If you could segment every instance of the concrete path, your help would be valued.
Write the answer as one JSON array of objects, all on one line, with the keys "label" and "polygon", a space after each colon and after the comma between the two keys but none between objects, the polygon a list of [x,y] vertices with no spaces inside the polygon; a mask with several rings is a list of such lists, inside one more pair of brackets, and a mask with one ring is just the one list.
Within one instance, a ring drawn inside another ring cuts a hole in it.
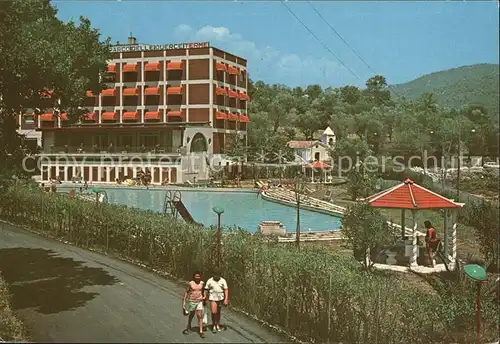
[{"label": "concrete path", "polygon": [[203,340],[195,332],[185,336],[181,332],[185,328],[187,319],[181,313],[181,298],[183,287],[139,267],[92,252],[54,241],[4,223],[0,223],[0,272],[8,284],[13,295],[13,308],[29,328],[33,340],[48,342],[181,342],[236,343],[291,342],[249,318],[226,309],[223,314],[223,323],[227,325],[228,330],[215,334],[208,332]]}]

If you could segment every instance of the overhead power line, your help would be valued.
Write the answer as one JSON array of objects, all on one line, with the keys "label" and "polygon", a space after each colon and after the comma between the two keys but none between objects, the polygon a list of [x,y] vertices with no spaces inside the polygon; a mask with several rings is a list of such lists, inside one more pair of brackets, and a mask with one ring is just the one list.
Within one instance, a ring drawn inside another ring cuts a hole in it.
[{"label": "overhead power line", "polygon": [[288,5],[287,7],[286,1],[281,1],[281,3],[292,15],[297,21],[303,25],[310,34],[312,36],[319,42],[320,42],[327,51],[343,66],[354,76],[359,80],[363,80],[339,58],[320,38],[316,35],[314,33],[293,11]]},{"label": "overhead power line", "polygon": [[[367,68],[371,70],[372,73],[377,74],[377,73],[360,55],[338,32],[324,17],[314,6],[309,0],[307,0],[308,3],[314,11],[320,18],[329,28],[339,39],[343,41],[346,45],[358,58]],[[397,97],[401,98],[401,97],[396,90],[392,85],[388,85],[388,89],[389,87]]]},{"label": "overhead power line", "polygon": [[354,48],[349,45],[349,44],[337,31],[323,16],[314,6],[309,0],[307,2],[312,8],[315,12],[332,31],[336,34],[338,38],[342,40],[349,48],[365,65],[368,68],[373,71],[373,70],[369,64],[360,56]]}]

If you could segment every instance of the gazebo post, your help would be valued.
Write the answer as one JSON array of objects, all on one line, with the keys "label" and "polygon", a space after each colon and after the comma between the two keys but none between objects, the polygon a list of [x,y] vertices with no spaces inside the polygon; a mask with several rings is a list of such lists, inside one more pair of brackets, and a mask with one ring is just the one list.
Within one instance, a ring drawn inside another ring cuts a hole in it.
[{"label": "gazebo post", "polygon": [[417,218],[417,212],[416,210],[412,210],[413,229],[412,232],[412,255],[410,261],[410,266],[412,267],[416,267],[418,266],[417,259],[419,246],[418,248],[417,233],[417,229],[418,225]]},{"label": "gazebo post", "polygon": [[449,260],[449,247],[448,236],[450,228],[449,227],[449,220],[448,222],[449,216],[449,212],[447,208],[445,208],[444,211],[444,219],[443,223],[444,229],[444,255],[447,260]]},{"label": "gazebo post", "polygon": [[452,221],[453,225],[452,227],[452,231],[451,246],[452,244],[451,251],[451,260],[453,260],[449,263],[450,269],[454,270],[456,262],[457,256],[457,211],[458,210],[454,209],[452,211]]}]

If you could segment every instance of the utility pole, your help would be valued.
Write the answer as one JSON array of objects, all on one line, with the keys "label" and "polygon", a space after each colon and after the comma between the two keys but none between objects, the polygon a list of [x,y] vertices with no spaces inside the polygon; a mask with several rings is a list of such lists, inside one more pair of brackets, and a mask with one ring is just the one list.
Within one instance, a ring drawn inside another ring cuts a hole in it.
[{"label": "utility pole", "polygon": [[300,247],[300,210],[301,192],[303,188],[303,182],[302,177],[300,174],[296,177],[295,183],[295,187],[296,209],[296,246],[298,250]]}]

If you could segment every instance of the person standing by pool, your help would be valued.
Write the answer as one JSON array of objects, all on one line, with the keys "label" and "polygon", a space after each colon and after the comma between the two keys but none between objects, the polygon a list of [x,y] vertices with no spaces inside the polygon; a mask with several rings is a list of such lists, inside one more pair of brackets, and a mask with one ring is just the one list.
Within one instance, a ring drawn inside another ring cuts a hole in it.
[{"label": "person standing by pool", "polygon": [[440,240],[437,238],[437,234],[435,229],[432,225],[430,221],[426,220],[424,223],[424,225],[426,229],[426,233],[425,240],[430,264],[434,269],[434,264],[433,251],[435,251],[436,250]]},{"label": "person standing by pool", "polygon": [[213,277],[208,280],[206,284],[205,289],[208,294],[208,298],[211,308],[212,326],[213,324],[212,331],[214,333],[221,330],[220,325],[221,316],[221,312],[222,306],[228,304],[228,286],[226,280],[222,278],[219,268],[214,270]]},{"label": "person standing by pool", "polygon": [[203,327],[203,312],[205,300],[204,293],[204,283],[201,279],[201,273],[196,271],[193,275],[193,279],[189,282],[186,290],[184,293],[182,303],[182,307],[185,313],[188,313],[188,323],[186,328],[183,332],[183,334],[188,334],[191,330],[191,324],[195,314],[196,314],[199,321],[200,328],[199,333],[200,337],[204,338]]}]

